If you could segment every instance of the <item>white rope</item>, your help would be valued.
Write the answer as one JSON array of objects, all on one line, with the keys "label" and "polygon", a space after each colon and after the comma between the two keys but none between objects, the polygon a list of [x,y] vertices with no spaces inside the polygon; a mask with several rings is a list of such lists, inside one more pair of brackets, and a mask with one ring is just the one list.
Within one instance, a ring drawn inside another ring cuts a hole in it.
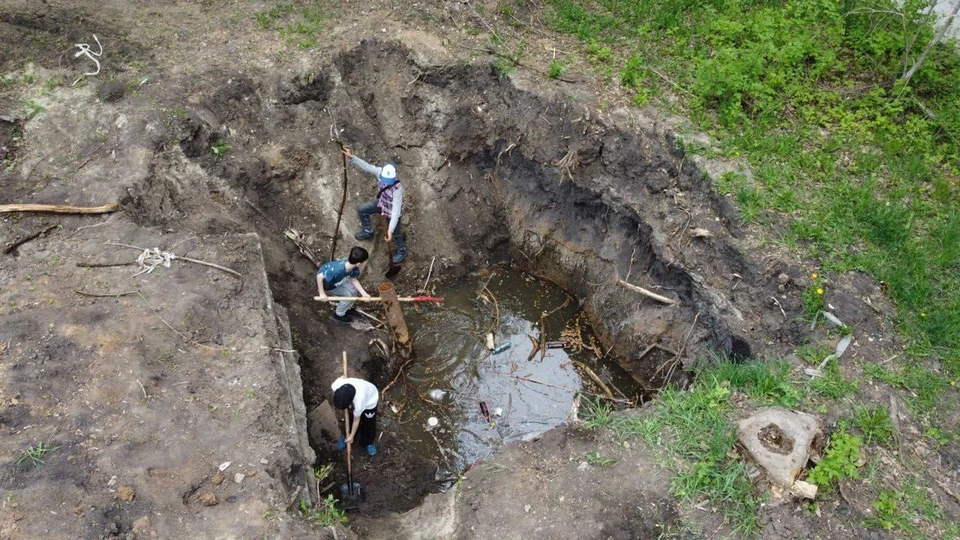
[{"label": "white rope", "polygon": [[142,274],[148,274],[161,265],[166,268],[171,267],[171,261],[177,258],[175,254],[165,251],[160,251],[158,247],[151,249],[145,249],[143,253],[137,258],[138,269],[134,276],[135,277]]},{"label": "white rope", "polygon": [[76,44],[74,45],[80,50],[74,54],[75,58],[85,55],[96,64],[96,72],[87,72],[82,76],[75,80],[71,86],[75,85],[85,76],[94,76],[99,74],[101,70],[101,65],[98,59],[103,53],[103,48],[96,35],[92,34],[99,48],[99,52],[93,52],[89,44],[84,43]]}]

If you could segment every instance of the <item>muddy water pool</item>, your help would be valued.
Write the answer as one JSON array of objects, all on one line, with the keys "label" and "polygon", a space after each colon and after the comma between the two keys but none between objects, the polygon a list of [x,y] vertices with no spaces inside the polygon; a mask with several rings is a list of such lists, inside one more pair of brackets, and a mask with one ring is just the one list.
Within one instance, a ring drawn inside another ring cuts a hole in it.
[{"label": "muddy water pool", "polygon": [[[438,463],[437,478],[455,477],[465,467],[494,453],[502,444],[519,439],[528,439],[569,420],[582,396],[605,394],[588,371],[596,375],[618,400],[635,401],[639,393],[634,381],[614,362],[602,357],[575,299],[553,284],[501,267],[485,278],[470,278],[436,287],[435,295],[444,297],[444,303],[404,310],[417,356],[387,393],[382,426],[408,448],[414,448],[422,457]],[[566,348],[550,348],[534,353],[534,342],[564,342]],[[487,334],[494,334],[495,349],[491,351],[487,343]],[[483,413],[481,402],[487,406],[489,422]]]}]

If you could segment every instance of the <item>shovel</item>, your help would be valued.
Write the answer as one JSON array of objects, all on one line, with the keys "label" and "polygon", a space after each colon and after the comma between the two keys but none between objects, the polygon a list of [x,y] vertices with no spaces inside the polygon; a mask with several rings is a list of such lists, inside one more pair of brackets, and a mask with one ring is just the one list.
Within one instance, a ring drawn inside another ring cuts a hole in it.
[{"label": "shovel", "polygon": [[[346,484],[341,484],[340,489],[340,503],[343,510],[354,510],[360,508],[365,498],[365,491],[362,485],[358,482],[354,482],[352,476],[352,444],[348,442],[346,448],[348,480]],[[348,407],[345,411],[345,430],[348,435],[350,429],[350,412]],[[343,351],[343,365],[344,377],[348,377],[346,351]]]},{"label": "shovel", "polygon": [[[394,254],[393,242],[392,239],[387,242],[389,268],[385,273],[385,278],[391,279],[397,275],[400,271],[401,267],[393,262]],[[380,216],[381,226],[385,235],[388,230],[388,223],[385,216],[381,212]]]}]

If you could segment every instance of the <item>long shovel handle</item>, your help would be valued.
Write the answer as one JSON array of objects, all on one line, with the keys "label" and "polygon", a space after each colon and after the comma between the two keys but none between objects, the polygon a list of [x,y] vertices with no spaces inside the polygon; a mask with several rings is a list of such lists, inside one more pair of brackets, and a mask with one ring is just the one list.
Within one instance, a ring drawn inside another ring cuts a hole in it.
[{"label": "long shovel handle", "polygon": [[[353,495],[352,466],[352,454],[351,450],[352,444],[348,442],[346,446],[347,456],[348,482],[348,491],[351,496]],[[349,407],[344,409],[344,416],[345,422],[344,426],[345,430],[345,440],[350,430],[350,413]],[[348,375],[347,362],[347,355],[346,351],[343,351],[342,361],[343,373],[345,379]]]},{"label": "long shovel handle", "polygon": [[[389,263],[392,268],[393,265],[393,258],[394,252],[392,239],[386,242],[389,256]],[[380,221],[382,229],[385,236],[388,231],[388,227],[389,225],[385,215],[384,216],[381,212],[380,217]]]}]

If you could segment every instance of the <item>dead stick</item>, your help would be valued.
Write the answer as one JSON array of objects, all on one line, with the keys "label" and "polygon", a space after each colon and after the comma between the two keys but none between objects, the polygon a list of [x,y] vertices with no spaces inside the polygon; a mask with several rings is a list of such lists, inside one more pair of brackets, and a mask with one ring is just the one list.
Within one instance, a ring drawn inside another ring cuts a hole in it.
[{"label": "dead stick", "polygon": [[387,390],[391,388],[403,374],[403,370],[408,364],[412,362],[413,358],[409,358],[405,363],[400,366],[396,375],[393,380],[389,381],[391,382],[385,386],[381,392],[381,399],[385,398]]},{"label": "dead stick", "polygon": [[90,293],[85,291],[79,290],[74,290],[75,293],[85,296],[94,297],[119,297],[136,294],[140,291],[130,291],[118,293]]},{"label": "dead stick", "polygon": [[600,387],[610,399],[616,399],[609,388],[590,367],[581,362],[574,360],[573,363],[577,365],[583,369],[590,377],[593,381],[597,383]]},{"label": "dead stick", "polygon": [[336,227],[333,234],[330,259],[331,260],[335,259],[336,248],[339,235],[339,230],[347,197],[348,183],[346,154],[344,152],[344,148],[342,142],[337,140],[341,150],[343,170],[343,180],[342,197],[338,212]]},{"label": "dead stick", "polygon": [[628,289],[639,293],[650,298],[666,304],[674,304],[677,302],[667,297],[662,296],[640,287],[626,282],[622,280],[618,280],[618,284]]},{"label": "dead stick", "polygon": [[540,346],[538,342],[537,341],[533,341],[533,347],[529,355],[527,360],[528,362],[532,360],[535,355],[540,351]]},{"label": "dead stick", "polygon": [[532,344],[532,349],[529,355],[527,360],[528,362],[532,360],[534,356],[538,353],[540,349],[540,345],[536,338],[529,334],[526,334],[530,340]]},{"label": "dead stick", "polygon": [[150,310],[161,322],[185,341],[199,347],[205,348],[211,350],[222,350],[220,349],[202,344],[190,338],[175,328],[160,316],[158,312],[140,292],[136,290],[135,294],[140,297]]},{"label": "dead stick", "polygon": [[431,262],[425,282],[420,291],[421,293],[425,293],[432,274],[432,270],[435,262],[436,256],[433,256]]},{"label": "dead stick", "polygon": [[23,212],[53,213],[68,214],[100,214],[117,212],[121,209],[119,203],[112,203],[110,204],[93,207],[82,207],[62,205],[38,204],[12,204],[0,205],[0,213]]},{"label": "dead stick", "polygon": [[9,254],[15,251],[20,246],[34,239],[43,235],[49,231],[59,226],[59,224],[53,224],[37,232],[18,240],[8,243],[4,250],[4,254]]},{"label": "dead stick", "polygon": [[554,388],[566,390],[572,390],[570,388],[553,384],[530,378],[521,376],[518,376],[506,373],[496,372],[499,375],[511,377],[516,379],[521,380]]},{"label": "dead stick", "polygon": [[[240,273],[228,268],[212,263],[187,257],[177,256],[173,254],[172,261],[177,259],[218,269],[240,278],[243,276]],[[140,250],[141,251],[146,251],[146,248],[143,248],[127,244],[110,242],[104,244],[109,245],[123,247]]]},{"label": "dead stick", "polygon": [[540,345],[540,360],[541,362],[545,359],[546,349],[547,351],[546,342],[546,323],[545,319],[542,315],[540,321],[541,326]]},{"label": "dead stick", "polygon": [[564,302],[560,305],[549,312],[545,313],[542,317],[549,317],[561,309],[565,307],[570,303],[571,299],[572,298],[568,296]]},{"label": "dead stick", "polygon": [[498,302],[492,292],[487,288],[486,283],[483,288],[483,291],[485,291],[489,297],[494,307],[495,311],[494,318],[492,323],[487,332],[496,334],[496,330],[498,326],[499,322],[499,306]]},{"label": "dead stick", "polygon": [[384,322],[379,319],[371,314],[365,311],[358,308],[354,308],[357,312],[366,317],[378,323],[382,326],[384,325]]},{"label": "dead stick", "polygon": [[176,259],[178,259],[197,264],[206,266],[220,270],[235,276],[235,277],[242,278],[241,274],[231,269],[217,264],[204,261],[181,256],[176,256]]},{"label": "dead stick", "polygon": [[130,262],[108,263],[83,263],[85,262],[76,263],[76,267],[91,268],[111,267],[122,266],[131,266],[136,264],[135,260]]}]

